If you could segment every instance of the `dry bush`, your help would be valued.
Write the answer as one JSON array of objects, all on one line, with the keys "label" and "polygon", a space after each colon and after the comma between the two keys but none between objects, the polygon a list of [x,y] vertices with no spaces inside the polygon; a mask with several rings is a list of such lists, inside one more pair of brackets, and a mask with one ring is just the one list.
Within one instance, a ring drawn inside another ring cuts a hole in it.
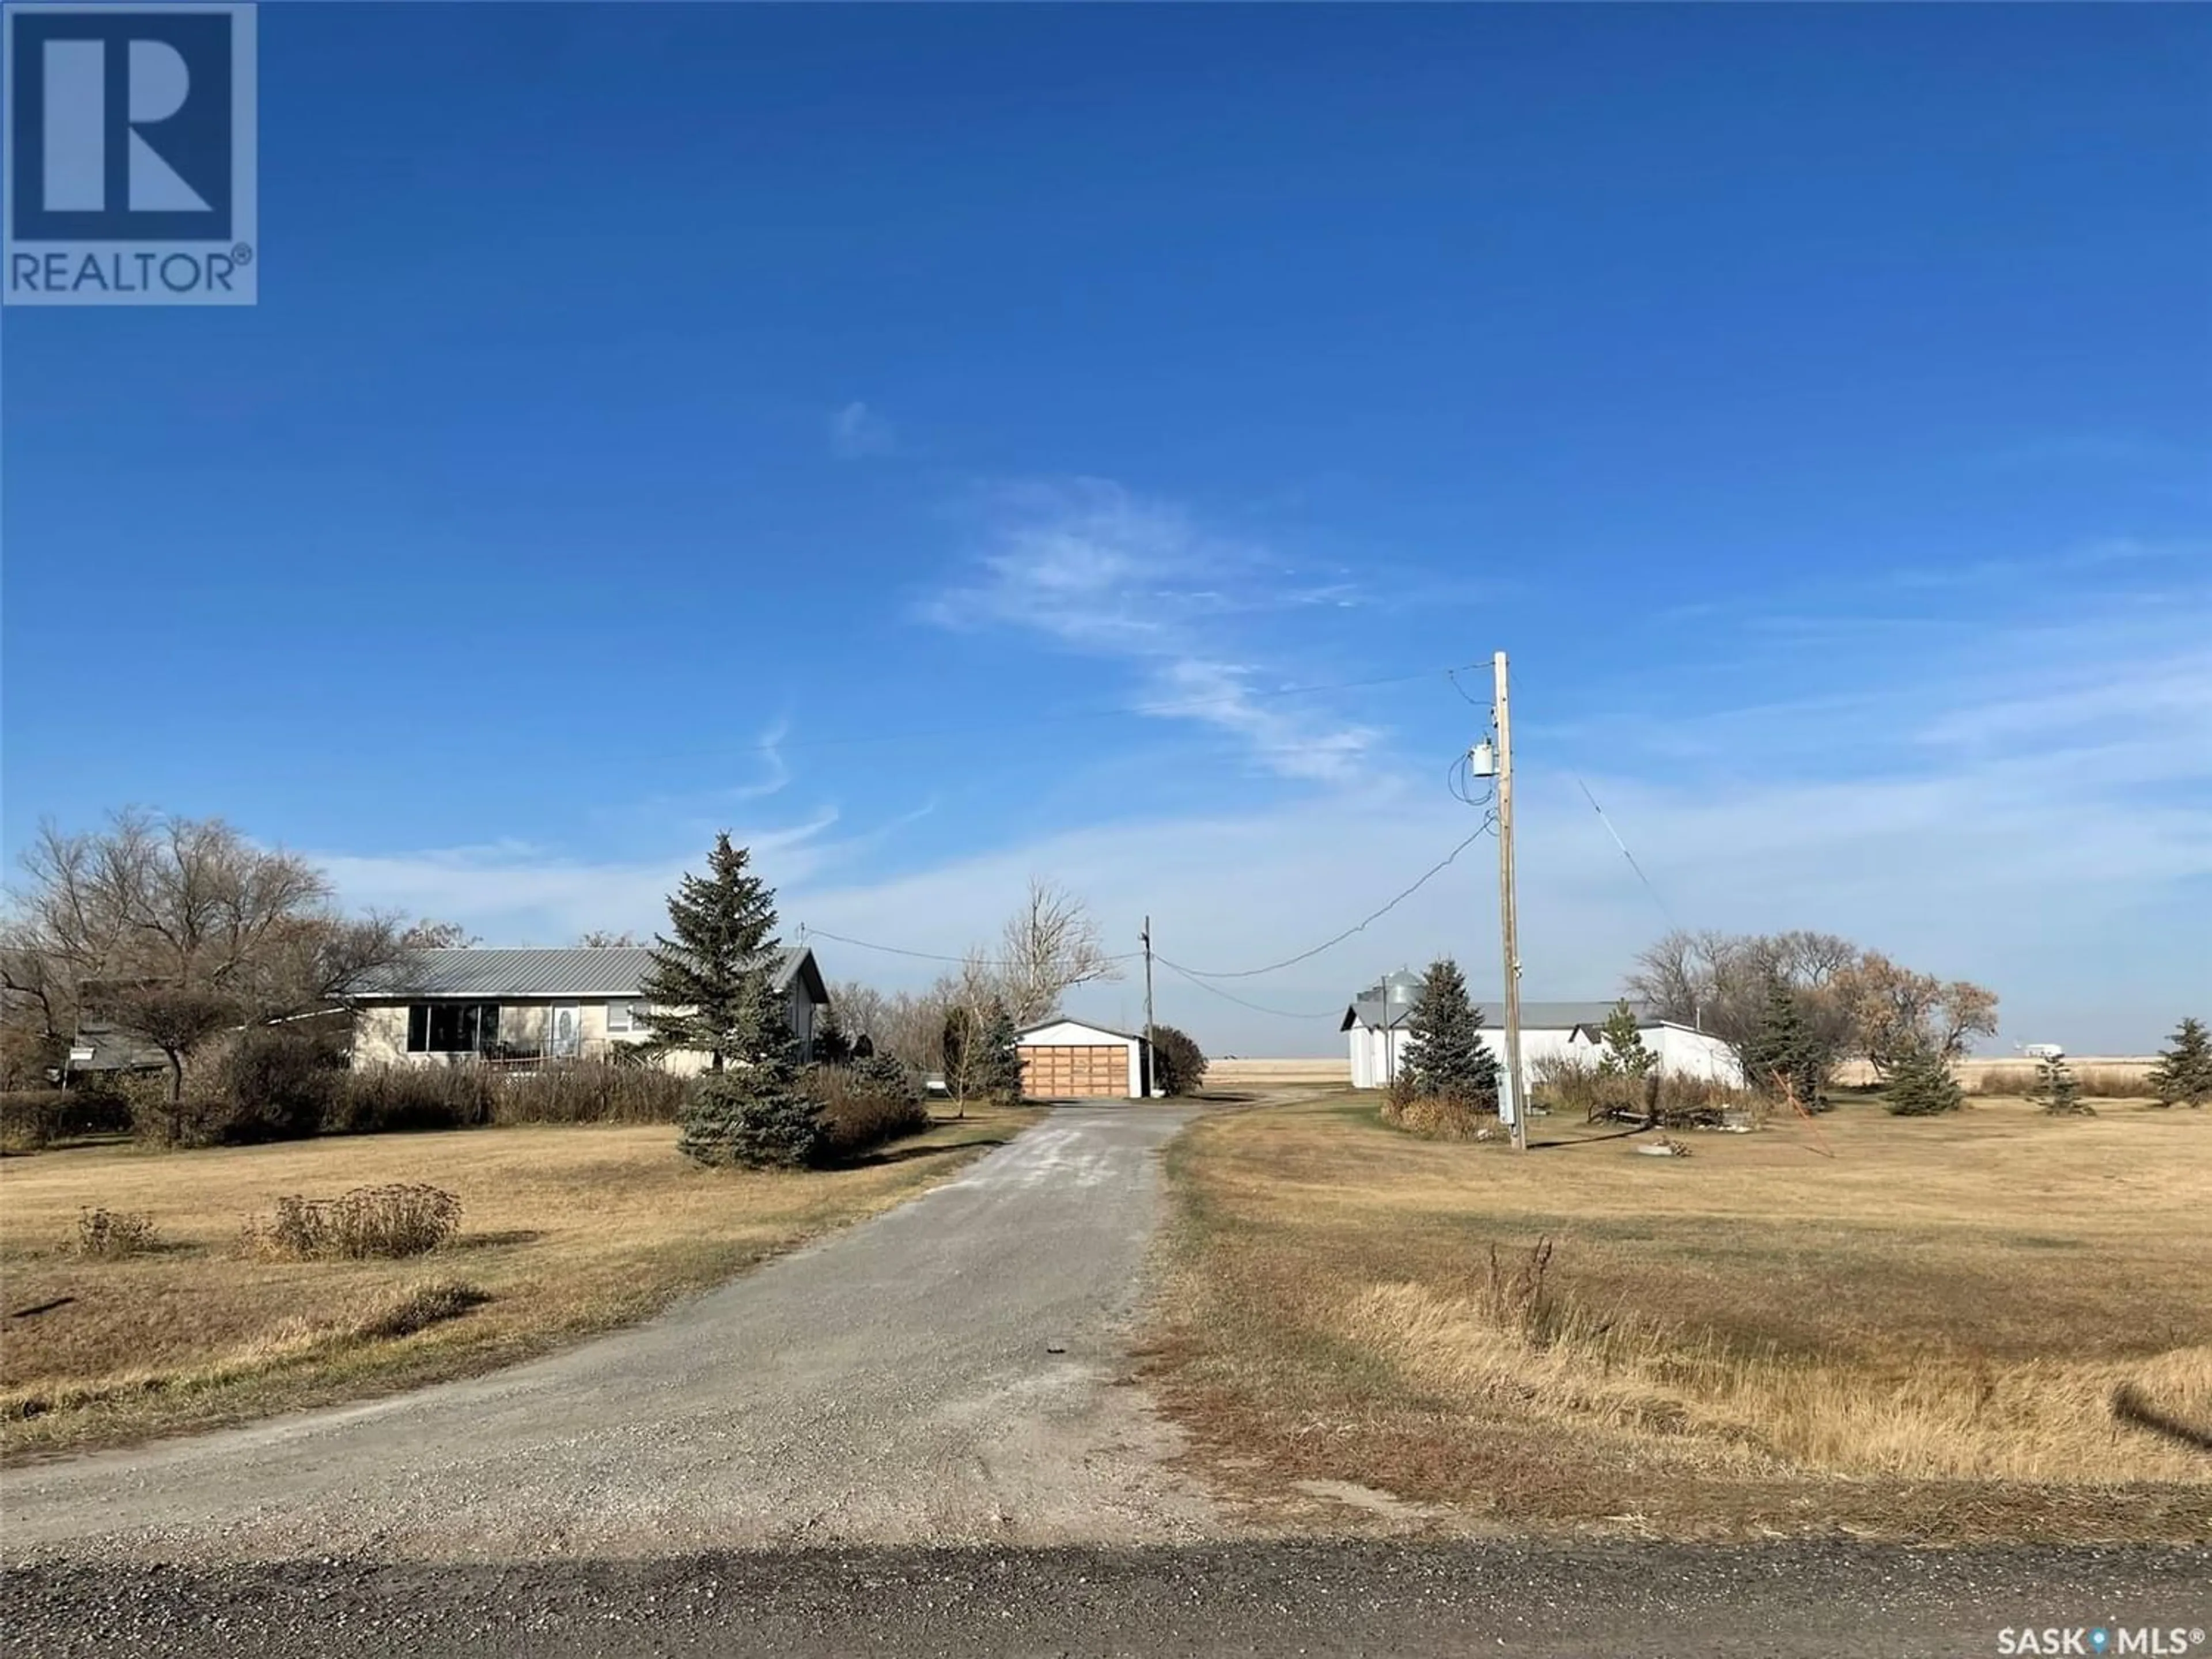
[{"label": "dry bush", "polygon": [[1559,1114],[1581,1113],[1587,1122],[1609,1119],[1636,1122],[1654,1122],[1668,1129],[1718,1127],[1733,1113],[1759,1118],[1762,1103],[1754,1092],[1723,1083],[1662,1069],[1641,1079],[1604,1074],[1594,1060],[1580,1054],[1553,1053],[1537,1057],[1528,1064],[1531,1099]]},{"label": "dry bush", "polygon": [[1457,1141],[1486,1139],[1496,1133],[1499,1118],[1495,1111],[1481,1111],[1456,1097],[1424,1091],[1403,1072],[1386,1089],[1379,1112],[1382,1123],[1424,1139]]},{"label": "dry bush", "polygon": [[893,1139],[928,1128],[931,1121],[926,1105],[902,1072],[895,1076],[890,1065],[869,1061],[861,1066],[818,1066],[809,1068],[801,1079],[801,1091],[821,1105],[827,1133],[827,1152],[833,1159],[849,1158]]},{"label": "dry bush", "polygon": [[424,1254],[447,1242],[458,1230],[461,1206],[455,1194],[422,1182],[356,1188],[332,1200],[310,1200],[295,1195],[278,1198],[272,1215],[247,1220],[243,1238],[249,1255],[292,1260],[397,1258]]},{"label": "dry bush", "polygon": [[380,1066],[344,1073],[323,1123],[325,1133],[363,1133],[450,1129],[479,1126],[493,1121],[497,1084],[494,1075],[482,1065],[412,1065]]},{"label": "dry bush", "polygon": [[492,1083],[489,1122],[502,1126],[531,1123],[674,1123],[680,1115],[686,1095],[686,1081],[654,1064],[596,1059],[549,1062],[532,1071],[498,1075]]},{"label": "dry bush", "polygon": [[81,1209],[77,1219],[73,1253],[86,1257],[113,1259],[149,1253],[159,1248],[156,1228],[149,1214],[137,1211],[116,1211],[100,1206]]},{"label": "dry bush", "polygon": [[457,1280],[430,1280],[381,1295],[351,1326],[348,1334],[356,1339],[366,1341],[396,1340],[458,1316],[490,1300],[489,1294],[473,1284]]},{"label": "dry bush", "polygon": [[1561,1115],[1580,1111],[1587,1121],[1595,1121],[1613,1102],[1605,1085],[1613,1080],[1601,1078],[1595,1061],[1583,1055],[1566,1053],[1549,1053],[1531,1059],[1527,1066],[1531,1101]]}]

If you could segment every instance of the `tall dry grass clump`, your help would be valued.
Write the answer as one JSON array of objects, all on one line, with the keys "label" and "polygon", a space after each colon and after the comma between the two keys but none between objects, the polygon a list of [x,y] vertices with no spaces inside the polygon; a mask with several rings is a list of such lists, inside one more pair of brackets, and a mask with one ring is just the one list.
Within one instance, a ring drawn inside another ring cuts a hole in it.
[{"label": "tall dry grass clump", "polygon": [[1636,1312],[1580,1308],[1553,1285],[1548,1239],[1517,1253],[1492,1249],[1486,1270],[1455,1297],[1419,1284],[1377,1285],[1340,1307],[1339,1335],[1383,1356],[1414,1384],[1479,1413],[1488,1407],[1582,1433],[1656,1443],[1700,1467],[1743,1473],[1811,1471],[1844,1476],[2045,1480],[2205,1480],[2205,1456],[2180,1433],[2146,1431],[2134,1417],[2212,1428],[2212,1346],[2186,1346],[2136,1361],[2033,1359],[2008,1364],[1940,1352],[1901,1353],[1880,1363],[1784,1353],[1769,1345],[1747,1352]]},{"label": "tall dry grass clump", "polygon": [[548,1062],[534,1070],[497,1076],[492,1083],[489,1121],[495,1125],[611,1123],[623,1124],[675,1123],[680,1115],[686,1095],[686,1080],[643,1059],[630,1061],[594,1059]]},{"label": "tall dry grass clump", "polygon": [[[2033,1091],[2041,1078],[2040,1067],[2034,1063],[1968,1064],[1959,1067],[1960,1085],[1968,1096],[2025,1097]],[[2104,1099],[2148,1097],[2148,1063],[2091,1063],[2070,1066],[2081,1094]]]},{"label": "tall dry grass clump", "polygon": [[293,1260],[398,1258],[425,1254],[448,1242],[458,1230],[462,1206],[456,1195],[426,1183],[396,1183],[353,1188],[333,1200],[312,1200],[295,1195],[278,1198],[271,1215],[246,1221],[242,1237],[247,1253],[268,1258]]}]

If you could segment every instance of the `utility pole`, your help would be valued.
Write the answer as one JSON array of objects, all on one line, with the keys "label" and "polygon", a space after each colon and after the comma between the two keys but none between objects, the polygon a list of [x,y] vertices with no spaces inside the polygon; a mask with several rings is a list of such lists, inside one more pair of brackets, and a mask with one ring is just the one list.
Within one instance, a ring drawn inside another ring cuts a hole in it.
[{"label": "utility pole", "polygon": [[1145,1080],[1146,1095],[1148,1099],[1157,1086],[1154,1030],[1152,956],[1148,914],[1144,919],[1141,936],[1145,963]]},{"label": "utility pole", "polygon": [[1494,720],[1497,730],[1497,799],[1500,880],[1500,919],[1504,973],[1505,1057],[1508,1083],[1512,1107],[1511,1139],[1516,1151],[1527,1150],[1526,1109],[1522,1071],[1512,793],[1512,769],[1507,653],[1501,650],[1494,653]]}]

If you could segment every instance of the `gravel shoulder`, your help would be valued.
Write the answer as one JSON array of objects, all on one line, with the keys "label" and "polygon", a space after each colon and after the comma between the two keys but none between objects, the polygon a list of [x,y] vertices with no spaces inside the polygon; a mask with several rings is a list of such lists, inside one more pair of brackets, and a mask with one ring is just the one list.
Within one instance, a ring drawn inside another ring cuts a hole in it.
[{"label": "gravel shoulder", "polygon": [[1,1559],[477,1560],[666,1556],[694,1551],[847,1544],[1138,1543],[1189,1539],[1212,1529],[1212,1505],[1164,1467],[1176,1443],[1135,1389],[1115,1383],[1162,1198],[1158,1150],[1190,1116],[1181,1108],[1104,1106],[1065,1109],[914,1202],[775,1262],[635,1329],[502,1373],[362,1406],[276,1419],[248,1428],[0,1474]]},{"label": "gravel shoulder", "polygon": [[860,1549],[501,1567],[313,1563],[175,1571],[58,1565],[0,1575],[9,1616],[0,1652],[28,1655],[301,1656],[342,1651],[356,1659],[551,1659],[690,1655],[899,1656],[1472,1655],[1805,1659],[1996,1656],[2003,1631],[2160,1630],[2160,1654],[2201,1654],[2212,1597],[2212,1551],[2161,1548],[1977,1549],[1934,1553],[1839,1542],[1752,1547],[1317,1541],[1218,1544],[1153,1549]]}]

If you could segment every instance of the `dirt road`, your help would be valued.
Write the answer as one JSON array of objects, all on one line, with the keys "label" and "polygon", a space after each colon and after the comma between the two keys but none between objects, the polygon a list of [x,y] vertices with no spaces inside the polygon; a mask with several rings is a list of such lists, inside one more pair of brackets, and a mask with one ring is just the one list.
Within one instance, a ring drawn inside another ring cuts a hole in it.
[{"label": "dirt road", "polygon": [[701,1549],[855,1543],[1145,1542],[1188,1537],[1205,1528],[1210,1507],[1158,1467],[1167,1438],[1134,1390],[1112,1383],[1162,1193],[1157,1150],[1188,1114],[1151,1106],[1066,1109],[915,1202],[767,1267],[649,1323],[540,1363],[385,1401],[0,1475],[4,1558],[499,1559],[668,1554]]}]

